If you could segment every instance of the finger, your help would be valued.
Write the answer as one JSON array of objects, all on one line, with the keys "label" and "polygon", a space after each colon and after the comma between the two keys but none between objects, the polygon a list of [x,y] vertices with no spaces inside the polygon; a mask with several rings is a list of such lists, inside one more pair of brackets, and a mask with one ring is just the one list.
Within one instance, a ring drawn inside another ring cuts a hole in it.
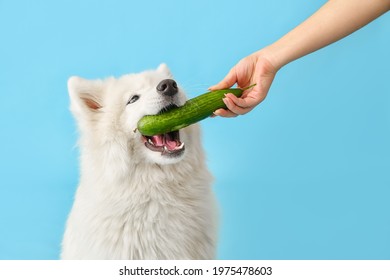
[{"label": "finger", "polygon": [[250,95],[239,97],[238,97],[233,94],[229,93],[225,95],[225,96],[235,103],[238,106],[244,108],[248,108],[253,107],[259,104],[261,100],[260,96],[258,99],[257,99]]},{"label": "finger", "polygon": [[228,110],[224,109],[219,109],[214,112],[215,117],[216,116],[225,117],[231,118],[232,117],[237,117],[237,114],[235,114],[232,112]]},{"label": "finger", "polygon": [[241,115],[245,114],[251,110],[253,109],[251,108],[245,108],[241,107],[235,103],[233,103],[235,102],[228,97],[225,97],[223,100],[229,110],[237,115]]},{"label": "finger", "polygon": [[217,84],[210,87],[209,86],[209,90],[216,90],[229,88],[235,84],[237,80],[236,75],[235,67],[233,67],[225,77],[224,79]]}]

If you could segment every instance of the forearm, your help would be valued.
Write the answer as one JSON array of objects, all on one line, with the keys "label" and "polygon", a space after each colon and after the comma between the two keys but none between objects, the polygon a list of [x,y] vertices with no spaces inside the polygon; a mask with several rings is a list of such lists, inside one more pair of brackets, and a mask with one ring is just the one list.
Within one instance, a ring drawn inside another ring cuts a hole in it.
[{"label": "forearm", "polygon": [[262,50],[262,53],[266,55],[270,62],[278,69],[292,61],[326,46],[354,32],[386,12],[390,9],[390,0],[331,0],[324,5],[310,17],[276,42]]}]

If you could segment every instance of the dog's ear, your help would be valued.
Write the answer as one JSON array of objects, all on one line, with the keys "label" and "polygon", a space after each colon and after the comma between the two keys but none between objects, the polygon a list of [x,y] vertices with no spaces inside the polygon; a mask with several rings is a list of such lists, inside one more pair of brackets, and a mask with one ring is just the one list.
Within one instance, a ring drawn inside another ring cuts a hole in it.
[{"label": "dog's ear", "polygon": [[94,115],[102,109],[103,82],[100,80],[89,80],[74,76],[68,79],[68,88],[71,104],[71,111],[77,116],[88,116]]},{"label": "dog's ear", "polygon": [[79,77],[74,76],[68,79],[68,89],[71,101],[81,106],[85,109],[93,111],[101,109],[102,107],[102,81],[98,80],[94,81],[84,79]]},{"label": "dog's ear", "polygon": [[158,66],[157,71],[166,75],[167,75],[167,76],[172,78],[173,76],[167,65],[164,63],[162,63]]}]

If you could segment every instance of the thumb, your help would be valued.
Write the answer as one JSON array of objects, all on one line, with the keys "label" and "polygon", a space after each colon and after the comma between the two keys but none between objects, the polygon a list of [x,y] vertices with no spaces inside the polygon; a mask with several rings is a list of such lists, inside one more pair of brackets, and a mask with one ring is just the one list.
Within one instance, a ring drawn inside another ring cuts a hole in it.
[{"label": "thumb", "polygon": [[235,68],[234,66],[225,77],[224,79],[219,82],[219,83],[208,88],[210,90],[214,90],[225,89],[229,88],[234,85],[237,81],[237,80]]}]

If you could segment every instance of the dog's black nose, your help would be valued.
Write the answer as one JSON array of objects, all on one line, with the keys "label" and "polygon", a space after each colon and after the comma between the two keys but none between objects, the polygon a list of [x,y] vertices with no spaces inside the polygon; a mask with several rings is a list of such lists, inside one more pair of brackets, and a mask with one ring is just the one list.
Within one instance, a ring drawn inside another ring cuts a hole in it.
[{"label": "dog's black nose", "polygon": [[167,79],[163,80],[158,84],[156,88],[158,93],[169,96],[172,96],[178,93],[178,88],[177,84],[174,80],[170,79]]}]

